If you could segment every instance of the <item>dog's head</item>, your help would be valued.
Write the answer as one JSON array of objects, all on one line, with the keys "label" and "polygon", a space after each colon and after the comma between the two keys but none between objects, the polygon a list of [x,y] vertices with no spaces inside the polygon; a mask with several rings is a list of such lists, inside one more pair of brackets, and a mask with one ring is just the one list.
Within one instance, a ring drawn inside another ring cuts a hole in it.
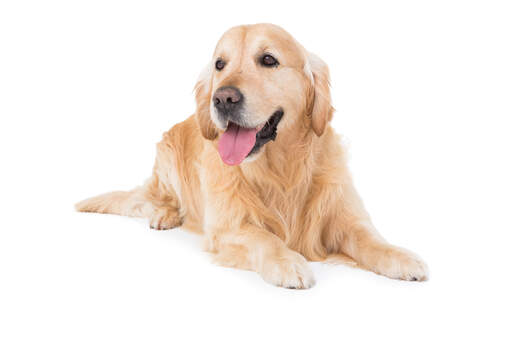
[{"label": "dog's head", "polygon": [[[322,134],[333,113],[330,98],[328,68],[322,60],[308,52],[285,31],[278,26],[267,24],[234,27],[225,33],[218,43],[212,60],[201,76],[196,86],[197,118],[203,137],[212,140],[219,136],[218,149],[222,160],[228,165],[238,165],[247,158],[257,157],[268,141],[275,140],[280,132],[292,129],[311,129],[318,137]],[[297,132],[297,138],[304,135]]]}]

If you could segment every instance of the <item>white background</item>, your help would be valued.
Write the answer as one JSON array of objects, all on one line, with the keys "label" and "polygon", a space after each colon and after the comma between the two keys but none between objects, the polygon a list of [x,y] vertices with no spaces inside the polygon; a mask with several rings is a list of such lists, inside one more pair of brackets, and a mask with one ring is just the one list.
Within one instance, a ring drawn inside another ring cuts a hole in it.
[{"label": "white background", "polygon": [[[0,203],[0,340],[296,340],[415,340],[474,339],[510,340],[511,218],[512,12],[506,1],[307,1],[211,1],[199,4],[193,1],[1,1],[0,6]],[[129,189],[142,183],[151,173],[155,150],[162,133],[194,112],[192,88],[201,69],[207,64],[220,34],[235,24],[270,22],[283,26],[307,48],[322,57],[330,65],[335,116],[332,124],[350,145],[350,164],[358,187],[379,231],[390,241],[419,253],[431,267],[431,281],[422,284],[395,281],[361,270],[312,262],[317,284],[312,290],[294,291],[271,287],[254,273],[215,266],[201,249],[201,237],[177,229],[163,232],[150,230],[146,221],[114,216],[74,213],[72,204],[86,197],[115,189]]]}]

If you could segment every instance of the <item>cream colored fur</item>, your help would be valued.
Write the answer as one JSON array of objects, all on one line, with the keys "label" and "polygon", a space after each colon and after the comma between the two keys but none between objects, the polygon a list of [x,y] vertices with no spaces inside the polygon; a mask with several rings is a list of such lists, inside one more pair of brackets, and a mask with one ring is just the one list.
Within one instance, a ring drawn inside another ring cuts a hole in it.
[{"label": "cream colored fur", "polygon": [[[285,31],[275,25],[261,24],[235,27],[224,34],[217,46],[212,61],[202,74],[196,86],[197,113],[167,132],[157,147],[157,156],[152,176],[146,184],[130,192],[114,192],[82,201],[76,205],[78,211],[108,213],[149,218],[152,228],[165,229],[179,226],[203,234],[206,246],[218,264],[256,271],[270,284],[291,288],[309,288],[316,282],[307,261],[337,259],[345,262],[352,259],[361,267],[392,278],[407,280],[427,280],[427,266],[415,254],[386,242],[375,229],[355,189],[346,165],[345,152],[329,123],[334,110],[331,105],[328,67],[320,58],[308,52]],[[237,166],[227,166],[221,161],[217,149],[218,136],[223,132],[218,125],[211,101],[213,90],[226,85],[238,87],[247,99],[247,114],[255,125],[266,121],[278,107],[285,113],[278,127],[277,139],[265,145],[257,155]],[[262,69],[255,61],[258,55],[269,50],[281,63],[276,69]],[[212,67],[219,56],[228,62],[221,73]]]}]

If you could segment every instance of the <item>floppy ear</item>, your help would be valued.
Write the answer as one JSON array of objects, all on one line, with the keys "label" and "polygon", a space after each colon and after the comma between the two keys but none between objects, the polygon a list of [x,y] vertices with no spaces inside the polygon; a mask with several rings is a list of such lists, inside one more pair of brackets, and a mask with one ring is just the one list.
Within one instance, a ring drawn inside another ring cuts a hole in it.
[{"label": "floppy ear", "polygon": [[309,105],[313,131],[318,136],[322,135],[328,122],[332,119],[334,109],[331,105],[331,101],[329,77],[329,71],[326,63],[317,56],[311,53],[308,53],[308,61],[307,66],[309,66],[309,70],[306,70],[312,81],[313,92],[314,92],[312,105]]},{"label": "floppy ear", "polygon": [[204,138],[211,140],[215,139],[217,135],[217,131],[215,126],[210,117],[211,84],[212,67],[209,65],[204,69],[199,78],[195,86],[196,110],[196,119],[199,125],[202,134]]}]

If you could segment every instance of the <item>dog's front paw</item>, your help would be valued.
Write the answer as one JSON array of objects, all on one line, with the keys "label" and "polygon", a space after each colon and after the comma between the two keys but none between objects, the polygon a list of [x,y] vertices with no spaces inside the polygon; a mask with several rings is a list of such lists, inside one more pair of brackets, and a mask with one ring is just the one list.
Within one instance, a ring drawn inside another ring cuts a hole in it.
[{"label": "dog's front paw", "polygon": [[311,288],[315,283],[315,279],[306,259],[301,255],[288,249],[285,253],[278,256],[267,257],[265,260],[260,273],[265,281],[274,285],[292,289],[304,289]]},{"label": "dog's front paw", "polygon": [[427,281],[429,276],[427,264],[416,255],[408,250],[392,246],[382,253],[378,262],[376,272],[391,278],[412,281]]}]

